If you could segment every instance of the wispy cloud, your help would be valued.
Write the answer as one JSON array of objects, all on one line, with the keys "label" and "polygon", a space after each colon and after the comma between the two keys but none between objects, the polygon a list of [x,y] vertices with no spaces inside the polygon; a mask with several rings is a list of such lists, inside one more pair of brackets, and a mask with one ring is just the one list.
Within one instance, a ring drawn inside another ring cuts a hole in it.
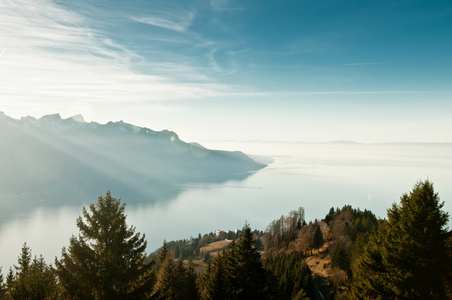
[{"label": "wispy cloud", "polygon": [[[34,114],[32,110],[39,110],[43,113],[58,111],[62,113],[81,101],[88,104],[94,110],[120,110],[129,107],[140,107],[145,103],[184,99],[200,99],[208,97],[214,97],[241,91],[238,87],[215,83],[186,62],[180,64],[166,61],[150,61],[109,36],[101,30],[95,28],[90,20],[83,16],[58,5],[50,0],[1,0],[0,5],[0,46],[3,50],[0,55],[0,86],[1,110],[24,110],[21,114]],[[187,30],[194,16],[192,13],[176,20],[148,17],[140,20],[160,27],[180,32]],[[143,66],[151,72],[137,72],[137,66]]]},{"label": "wispy cloud", "polygon": [[186,13],[181,16],[179,14],[177,20],[173,20],[166,17],[150,16],[140,17],[136,17],[132,16],[131,19],[138,22],[162,28],[179,32],[185,32],[191,24],[194,17],[194,13]]}]

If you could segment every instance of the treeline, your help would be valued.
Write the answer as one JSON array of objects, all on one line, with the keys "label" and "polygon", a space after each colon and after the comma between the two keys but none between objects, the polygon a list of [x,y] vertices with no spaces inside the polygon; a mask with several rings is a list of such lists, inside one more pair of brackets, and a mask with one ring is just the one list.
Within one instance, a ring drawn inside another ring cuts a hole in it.
[{"label": "treeline", "polygon": [[[452,232],[447,229],[449,214],[442,210],[444,204],[434,190],[433,184],[427,180],[418,182],[410,193],[401,195],[400,203],[395,203],[387,211],[387,219],[378,219],[371,211],[355,209],[347,205],[341,208],[331,208],[323,220],[316,220],[300,227],[295,220],[297,216],[293,213],[272,222],[264,235],[263,239],[266,255],[275,256],[300,254],[306,257],[313,255],[323,259],[330,258],[328,266],[332,269],[328,277],[330,294],[324,295],[326,298],[343,299],[452,299]],[[283,230],[274,230],[282,223],[287,224]]]},{"label": "treeline", "polygon": [[[210,257],[209,251],[202,251],[201,249],[206,246],[214,242],[228,240],[230,241],[240,239],[243,234],[243,230],[227,231],[218,231],[214,233],[204,234],[202,237],[199,232],[198,237],[191,237],[187,239],[165,242],[168,250],[172,253],[173,257],[180,259],[186,260],[191,258],[192,259],[204,258],[207,262],[207,257]],[[262,231],[254,230],[253,235],[255,241],[255,245],[259,250],[263,250],[263,246],[261,242],[261,239],[264,233]]]},{"label": "treeline", "polygon": [[[253,231],[247,223],[240,233],[222,232],[174,242],[165,243],[160,250],[149,258],[145,253],[146,243],[144,235],[135,232],[135,228],[126,226],[123,204],[108,193],[82,212],[77,222],[80,234],[71,237],[67,248],[63,248],[61,258],[55,260],[54,265],[47,265],[42,257],[32,259],[31,249],[25,244],[18,259],[18,264],[3,276],[0,268],[0,299],[316,299],[320,297],[329,299],[452,299],[452,233],[446,228],[450,216],[442,210],[443,204],[430,181],[417,182],[412,191],[401,196],[400,203],[395,203],[388,211],[387,219],[378,219],[371,211],[355,209],[350,206],[331,208],[324,218],[307,223],[304,219],[304,209],[300,208],[270,223],[265,233]],[[196,268],[193,259],[203,258],[199,249],[217,239],[232,241],[215,256],[205,256],[205,269]],[[324,267],[332,270],[326,278],[314,273],[307,263],[312,257],[329,261]]]}]

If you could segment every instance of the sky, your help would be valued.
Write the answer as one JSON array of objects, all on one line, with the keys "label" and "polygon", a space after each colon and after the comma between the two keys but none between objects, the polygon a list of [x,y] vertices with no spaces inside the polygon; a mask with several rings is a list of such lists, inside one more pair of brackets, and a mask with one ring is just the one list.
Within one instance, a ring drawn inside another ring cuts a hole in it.
[{"label": "sky", "polygon": [[214,141],[296,141],[319,142],[343,140],[367,143],[390,142],[452,142],[452,1],[440,1],[282,0],[178,0],[129,0],[0,0],[0,111],[14,118],[58,113],[64,118],[81,113],[86,120],[102,123],[119,120],[155,130],[173,130],[185,141],[207,143]]}]

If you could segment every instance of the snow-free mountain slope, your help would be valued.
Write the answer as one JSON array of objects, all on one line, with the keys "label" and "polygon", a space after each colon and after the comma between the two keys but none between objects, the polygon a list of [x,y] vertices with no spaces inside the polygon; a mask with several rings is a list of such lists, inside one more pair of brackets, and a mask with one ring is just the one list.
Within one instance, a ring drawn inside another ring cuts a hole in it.
[{"label": "snow-free mountain slope", "polygon": [[104,125],[93,122],[88,123],[79,115],[63,120],[58,114],[45,116],[39,119],[26,117],[19,120],[13,119],[0,113],[0,169],[0,184],[1,194],[13,197],[20,194],[27,194],[40,199],[58,201],[78,201],[87,197],[92,199],[110,190],[116,194],[134,201],[160,201],[173,197],[179,190],[181,185],[189,183],[219,183],[231,180],[240,180],[266,166],[256,162],[241,152],[233,152],[209,150],[196,143],[187,143],[180,140],[176,133],[166,130],[157,132],[150,129],[136,126],[122,122],[110,122]]}]

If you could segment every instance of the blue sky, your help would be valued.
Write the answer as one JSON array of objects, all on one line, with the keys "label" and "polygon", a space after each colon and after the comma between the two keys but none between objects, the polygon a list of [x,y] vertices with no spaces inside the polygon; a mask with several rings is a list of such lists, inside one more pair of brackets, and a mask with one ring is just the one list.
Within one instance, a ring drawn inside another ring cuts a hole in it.
[{"label": "blue sky", "polygon": [[175,131],[186,141],[243,140],[318,141],[349,140],[360,142],[452,142],[452,1],[249,1],[214,0],[206,1],[99,0],[95,1],[51,0],[1,0],[0,8],[0,110],[13,117],[59,113],[65,118],[81,112],[88,121],[104,122],[121,120],[157,130],[168,129]]}]

